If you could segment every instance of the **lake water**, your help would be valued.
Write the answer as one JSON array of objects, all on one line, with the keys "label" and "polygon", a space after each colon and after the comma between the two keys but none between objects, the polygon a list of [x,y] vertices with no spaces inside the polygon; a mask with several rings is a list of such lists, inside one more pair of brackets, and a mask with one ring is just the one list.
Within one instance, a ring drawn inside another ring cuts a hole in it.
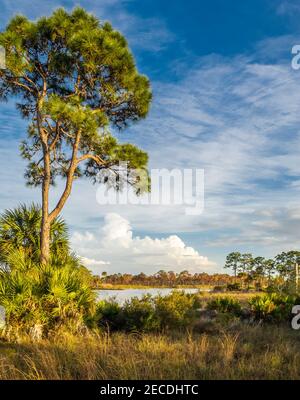
[{"label": "lake water", "polygon": [[[105,300],[113,298],[120,304],[124,303],[127,300],[129,300],[134,297],[142,298],[144,295],[149,294],[155,296],[159,294],[164,295],[169,295],[172,291],[176,290],[183,291],[186,293],[196,293],[200,290],[191,288],[187,289],[162,288],[148,288],[146,289],[135,289],[113,290],[97,290],[97,296],[99,300]],[[201,291],[209,291],[208,289],[206,290],[201,289]]]}]

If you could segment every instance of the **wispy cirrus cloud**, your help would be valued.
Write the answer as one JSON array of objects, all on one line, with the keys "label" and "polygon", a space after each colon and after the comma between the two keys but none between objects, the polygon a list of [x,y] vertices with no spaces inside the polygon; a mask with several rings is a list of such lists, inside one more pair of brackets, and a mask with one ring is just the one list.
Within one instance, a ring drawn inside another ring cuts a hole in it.
[{"label": "wispy cirrus cloud", "polygon": [[[295,245],[294,219],[290,217],[290,211],[296,207],[299,199],[299,181],[300,167],[297,161],[300,148],[300,133],[298,125],[300,97],[299,90],[299,74],[291,69],[289,60],[273,63],[260,62],[256,54],[249,56],[239,56],[228,59],[214,56],[203,59],[188,72],[187,77],[174,84],[157,83],[155,87],[155,100],[151,116],[144,124],[140,141],[145,143],[148,137],[151,164],[155,166],[181,167],[194,166],[205,169],[206,181],[205,190],[206,200],[204,213],[192,222],[186,217],[186,229],[201,232],[214,230],[214,238],[205,243],[210,246],[216,244],[220,247],[232,244],[232,248],[252,243],[254,248],[265,247],[265,252],[277,252],[283,246]],[[262,212],[271,209],[275,210],[272,217],[264,218]],[[162,214],[161,225],[167,227],[167,221]],[[179,207],[175,219],[180,225],[181,219],[176,219],[182,211]],[[232,229],[236,237],[232,239]]]},{"label": "wispy cirrus cloud", "polygon": [[277,13],[281,15],[287,15],[295,17],[295,13],[296,14],[300,13],[300,5],[298,1],[296,0],[279,0],[281,1],[277,1]]}]

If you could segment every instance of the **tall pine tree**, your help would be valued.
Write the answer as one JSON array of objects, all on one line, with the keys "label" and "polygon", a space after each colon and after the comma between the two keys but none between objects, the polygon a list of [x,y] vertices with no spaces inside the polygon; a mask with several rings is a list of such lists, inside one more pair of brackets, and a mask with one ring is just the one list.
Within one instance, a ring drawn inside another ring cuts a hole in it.
[{"label": "tall pine tree", "polygon": [[[132,121],[136,121],[146,116],[151,102],[151,91],[148,79],[138,73],[134,60],[124,37],[107,23],[103,23],[80,7],[69,13],[59,8],[49,17],[42,17],[34,23],[23,16],[18,16],[12,19],[5,30],[0,35],[0,45],[6,49],[6,69],[0,71],[0,98],[4,100],[13,97],[23,117],[30,120],[27,138],[21,145],[21,155],[29,161],[25,174],[28,185],[42,187],[41,262],[47,263],[50,256],[50,226],[63,208],[71,192],[74,179],[84,176],[107,183],[107,175],[100,175],[104,171],[112,171],[118,176],[120,172],[117,166],[120,161],[127,162],[128,173],[134,169],[146,169],[148,158],[147,154],[131,144],[120,144],[110,132],[111,127],[124,128]],[[55,207],[50,210],[49,201],[50,187],[60,175],[65,181],[65,186]],[[118,189],[121,178],[115,180]]]}]

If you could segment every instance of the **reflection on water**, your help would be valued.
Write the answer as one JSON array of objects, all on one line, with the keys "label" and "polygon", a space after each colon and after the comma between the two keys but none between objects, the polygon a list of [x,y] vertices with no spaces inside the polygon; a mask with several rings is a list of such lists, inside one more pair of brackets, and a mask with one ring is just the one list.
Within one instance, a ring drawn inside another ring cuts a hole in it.
[{"label": "reflection on water", "polygon": [[[142,298],[145,294],[150,294],[154,296],[159,294],[163,295],[167,295],[173,291],[176,290],[184,291],[186,293],[197,293],[200,289],[192,289],[194,288],[186,289],[162,288],[148,288],[146,289],[135,289],[113,290],[97,290],[97,296],[99,300],[105,300],[113,298],[120,304],[124,303],[125,301],[134,297]],[[200,290],[203,291],[203,289]]]}]

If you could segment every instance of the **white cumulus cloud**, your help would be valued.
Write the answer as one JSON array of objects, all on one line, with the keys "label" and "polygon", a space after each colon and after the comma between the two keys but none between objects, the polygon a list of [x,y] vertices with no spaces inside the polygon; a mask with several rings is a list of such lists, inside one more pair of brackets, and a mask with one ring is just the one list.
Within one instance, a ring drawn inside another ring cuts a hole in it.
[{"label": "white cumulus cloud", "polygon": [[144,272],[148,274],[157,272],[159,269],[172,270],[178,272],[185,270],[192,272],[213,271],[216,265],[206,257],[201,255],[193,248],[188,246],[176,235],[171,235],[165,238],[138,237],[133,235],[132,228],[129,221],[118,214],[114,213],[110,213],[105,216],[103,227],[99,230],[97,236],[89,232],[83,233],[75,232],[72,237],[72,245],[77,254],[82,257],[83,263],[95,273],[100,273],[106,271],[110,273],[125,272],[135,273]]}]

